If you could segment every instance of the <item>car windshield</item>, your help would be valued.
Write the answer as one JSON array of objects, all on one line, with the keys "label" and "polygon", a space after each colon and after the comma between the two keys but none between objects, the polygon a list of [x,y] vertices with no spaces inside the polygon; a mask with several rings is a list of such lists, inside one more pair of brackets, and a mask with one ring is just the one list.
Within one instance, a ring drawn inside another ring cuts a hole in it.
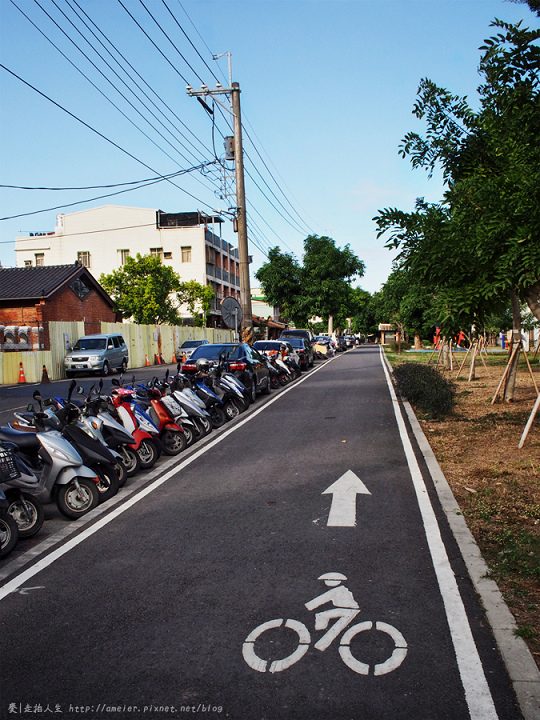
[{"label": "car windshield", "polygon": [[213,359],[217,360],[222,352],[229,353],[229,357],[234,358],[238,358],[241,346],[229,344],[204,344],[196,348],[191,356],[190,361],[194,361],[200,358]]},{"label": "car windshield", "polygon": [[291,336],[287,338],[287,342],[289,343],[294,347],[302,347],[304,346],[304,342],[303,338]]},{"label": "car windshield", "polygon": [[192,348],[199,347],[205,341],[201,340],[189,340],[182,343],[181,348]]},{"label": "car windshield", "polygon": [[102,350],[106,349],[106,339],[102,338],[82,338],[78,340],[73,349],[75,351]]}]

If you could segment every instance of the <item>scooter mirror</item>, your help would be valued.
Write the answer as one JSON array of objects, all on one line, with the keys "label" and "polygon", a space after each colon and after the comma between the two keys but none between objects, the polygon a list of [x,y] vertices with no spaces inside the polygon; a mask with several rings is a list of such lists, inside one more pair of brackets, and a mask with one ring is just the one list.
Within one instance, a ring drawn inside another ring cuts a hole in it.
[{"label": "scooter mirror", "polygon": [[112,378],[111,383],[116,386],[120,386],[120,383],[118,379],[116,378]]},{"label": "scooter mirror", "polygon": [[39,391],[37,389],[35,392],[34,390],[33,397],[34,399],[39,401],[40,403],[41,401],[41,395]]},{"label": "scooter mirror", "polygon": [[27,409],[28,412],[34,412],[34,406],[33,404],[29,404],[26,409]]},{"label": "scooter mirror", "polygon": [[76,391],[78,395],[83,395],[84,393],[85,392],[83,387],[82,386],[78,386]]}]

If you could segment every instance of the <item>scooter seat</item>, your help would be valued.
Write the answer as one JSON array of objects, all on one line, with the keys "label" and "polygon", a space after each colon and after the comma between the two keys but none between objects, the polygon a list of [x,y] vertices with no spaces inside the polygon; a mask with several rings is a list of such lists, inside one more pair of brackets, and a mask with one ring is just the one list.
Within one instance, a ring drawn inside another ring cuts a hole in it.
[{"label": "scooter seat", "polygon": [[2,427],[0,430],[0,440],[13,443],[18,446],[22,450],[32,452],[36,452],[40,447],[40,442],[35,432],[30,431],[28,432],[23,432],[7,427]]}]

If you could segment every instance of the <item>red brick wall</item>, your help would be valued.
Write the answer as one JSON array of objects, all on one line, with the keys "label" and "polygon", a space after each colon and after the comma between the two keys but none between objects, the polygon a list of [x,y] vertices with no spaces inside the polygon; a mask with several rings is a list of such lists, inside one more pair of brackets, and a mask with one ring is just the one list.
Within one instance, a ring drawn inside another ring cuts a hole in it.
[{"label": "red brick wall", "polygon": [[84,300],[80,300],[71,289],[67,288],[46,302],[43,312],[43,321],[85,321],[85,333],[90,334],[101,332],[101,322],[115,322],[116,316],[112,309],[96,291],[92,290]]},{"label": "red brick wall", "polygon": [[117,318],[115,313],[105,301],[100,294],[93,290],[88,294],[84,300],[80,300],[71,289],[66,288],[44,303],[40,303],[24,306],[0,307],[0,325],[36,326],[41,324],[44,328],[42,339],[43,349],[50,350],[50,344],[48,323],[54,321],[85,321],[85,334],[101,333],[101,322],[115,322]]}]

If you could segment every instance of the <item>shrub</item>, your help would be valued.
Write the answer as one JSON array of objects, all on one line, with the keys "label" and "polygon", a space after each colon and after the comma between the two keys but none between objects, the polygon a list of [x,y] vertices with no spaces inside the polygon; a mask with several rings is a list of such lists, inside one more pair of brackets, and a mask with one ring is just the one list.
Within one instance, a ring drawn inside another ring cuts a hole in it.
[{"label": "shrub", "polygon": [[407,400],[417,409],[432,419],[442,417],[450,413],[454,406],[456,398],[456,387],[454,383],[445,379],[438,370],[431,366],[419,363],[401,363],[394,368],[393,372],[397,390],[401,396]]},{"label": "shrub", "polygon": [[[389,343],[389,348],[391,352],[396,353],[400,350],[399,349],[397,341],[394,340]],[[402,341],[401,344],[401,350],[404,351],[409,350],[411,346],[409,342]]]}]

